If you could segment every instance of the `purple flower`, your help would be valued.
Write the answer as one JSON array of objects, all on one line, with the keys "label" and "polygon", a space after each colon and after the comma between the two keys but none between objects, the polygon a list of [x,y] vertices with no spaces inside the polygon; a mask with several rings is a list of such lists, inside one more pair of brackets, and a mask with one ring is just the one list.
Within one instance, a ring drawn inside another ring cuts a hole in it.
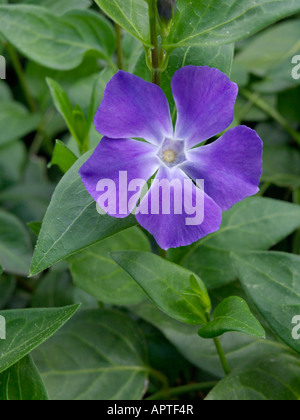
[{"label": "purple flower", "polygon": [[[118,72],[108,84],[101,104],[95,118],[95,125],[98,132],[105,136],[89,159],[79,171],[88,192],[99,203],[104,196],[106,200],[115,199],[117,205],[105,211],[115,217],[126,217],[133,211],[139,201],[140,189],[132,188],[136,179],[144,180],[144,185],[154,174],[157,180],[177,180],[182,187],[188,179],[193,186],[185,191],[192,210],[197,203],[197,199],[200,195],[203,201],[204,219],[198,224],[186,223],[191,213],[184,204],[186,200],[176,195],[176,188],[169,189],[171,210],[168,215],[161,211],[163,192],[155,183],[141,200],[136,216],[138,223],[150,232],[162,249],[188,245],[219,229],[222,219],[222,211],[228,210],[236,203],[247,197],[257,193],[262,170],[262,142],[256,132],[244,125],[229,130],[216,141],[201,147],[196,146],[227,129],[233,121],[235,102],[239,88],[225,74],[214,68],[188,66],[177,71],[172,80],[172,89],[177,111],[177,123],[174,131],[167,99],[160,88],[124,71]],[[99,187],[99,181],[106,179],[114,183],[115,189],[108,191]],[[120,171],[124,176],[122,182],[128,191],[124,192],[119,179]],[[149,211],[153,202],[158,204],[159,211]],[[204,190],[199,187],[198,180],[204,180]]]}]

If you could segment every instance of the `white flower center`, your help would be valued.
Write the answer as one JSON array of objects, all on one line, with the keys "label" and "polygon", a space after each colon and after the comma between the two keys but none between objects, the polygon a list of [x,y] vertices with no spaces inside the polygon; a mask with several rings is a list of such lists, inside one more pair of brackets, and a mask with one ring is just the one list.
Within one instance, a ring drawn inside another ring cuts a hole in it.
[{"label": "white flower center", "polygon": [[166,138],[158,152],[158,156],[163,163],[170,168],[174,167],[181,164],[186,161],[185,148],[185,143],[183,140],[179,140],[168,138]]},{"label": "white flower center", "polygon": [[163,153],[163,160],[167,163],[171,163],[175,161],[176,157],[176,155],[174,151],[172,150],[168,150]]}]

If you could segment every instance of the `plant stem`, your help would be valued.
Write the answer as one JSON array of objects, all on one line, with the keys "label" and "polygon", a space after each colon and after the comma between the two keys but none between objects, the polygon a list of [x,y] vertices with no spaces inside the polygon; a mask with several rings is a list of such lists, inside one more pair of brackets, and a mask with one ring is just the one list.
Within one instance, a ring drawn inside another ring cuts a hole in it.
[{"label": "plant stem", "polygon": [[181,395],[185,395],[194,392],[213,389],[212,388],[219,382],[203,382],[205,383],[200,383],[190,384],[165,390],[160,391],[154,394],[147,398],[147,400],[160,400],[167,399]]},{"label": "plant stem", "polygon": [[221,363],[224,371],[226,375],[229,375],[231,372],[224,352],[219,339],[215,337],[214,341],[216,348],[218,352]]},{"label": "plant stem", "polygon": [[[214,338],[214,341],[223,369],[226,376],[230,374],[231,372],[230,368],[228,363],[223,349],[219,339],[218,338]],[[209,322],[211,322],[211,318],[209,314],[207,313],[206,315],[208,323]]]},{"label": "plant stem", "polygon": [[153,47],[151,51],[152,59],[152,83],[156,84],[160,87],[161,77],[161,72],[159,68],[159,49],[157,33],[156,28],[156,0],[149,0],[149,16],[150,36],[151,44],[152,44],[154,48]]},{"label": "plant stem", "polygon": [[256,195],[260,196],[264,196],[264,195],[268,189],[269,189],[272,184],[273,183],[266,181],[268,182],[266,182],[262,185],[258,194]]},{"label": "plant stem", "polygon": [[34,113],[38,111],[37,107],[34,100],[31,95],[29,89],[27,85],[26,79],[17,53],[13,46],[7,42],[6,47],[6,48],[10,56],[12,64],[17,75],[21,86],[25,96],[26,100],[31,111]]},{"label": "plant stem", "polygon": [[298,133],[280,113],[261,98],[257,96],[257,94],[250,91],[246,89],[241,89],[241,94],[246,98],[251,101],[259,108],[265,112],[272,118],[282,126],[293,138],[300,146],[300,133]]},{"label": "plant stem", "polygon": [[117,42],[117,62],[118,68],[119,70],[123,70],[123,61],[122,42],[122,36],[121,27],[116,23],[115,22],[115,27]]}]

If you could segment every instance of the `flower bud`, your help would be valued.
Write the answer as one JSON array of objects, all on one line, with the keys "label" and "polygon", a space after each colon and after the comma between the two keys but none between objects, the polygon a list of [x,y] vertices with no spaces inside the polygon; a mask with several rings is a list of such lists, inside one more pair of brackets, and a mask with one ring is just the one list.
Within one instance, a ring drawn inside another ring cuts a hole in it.
[{"label": "flower bud", "polygon": [[167,22],[171,20],[176,12],[177,8],[176,0],[157,0],[157,6],[158,12],[160,19],[165,21]]}]

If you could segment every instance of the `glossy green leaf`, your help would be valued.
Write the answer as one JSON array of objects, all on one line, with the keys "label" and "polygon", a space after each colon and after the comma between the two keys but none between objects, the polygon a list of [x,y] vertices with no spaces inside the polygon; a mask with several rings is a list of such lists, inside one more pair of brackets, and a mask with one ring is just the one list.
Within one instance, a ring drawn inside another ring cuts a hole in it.
[{"label": "glossy green leaf", "polygon": [[165,48],[172,48],[182,46],[212,46],[228,44],[232,43],[247,37],[288,15],[295,14],[300,11],[300,4],[298,0],[289,1],[281,0],[258,0],[254,2],[251,0],[229,0],[225,2],[222,0],[211,0],[208,4],[206,0],[178,0],[178,11],[175,18],[175,22],[170,34],[165,43]]},{"label": "glossy green leaf", "polygon": [[49,207],[45,216],[34,254],[31,269],[31,276],[35,275],[52,265],[120,231],[136,224],[135,217],[129,217],[125,219],[118,219],[105,215],[99,215],[96,208],[96,203],[86,190],[78,173],[79,169],[92,153],[88,153],[78,160],[62,179],[58,185],[53,196]]},{"label": "glossy green leaf", "polygon": [[298,401],[300,398],[300,364],[298,359],[290,355],[278,355],[271,357],[264,357],[254,361],[245,368],[237,370],[225,378],[211,391],[206,400],[211,401],[221,400],[222,401],[236,401],[240,400],[249,401]]},{"label": "glossy green leaf", "polygon": [[1,134],[0,141],[0,145],[1,147],[26,135],[35,130],[37,127],[41,118],[40,115],[34,114],[30,114],[28,110],[21,104],[17,102],[10,101],[8,102],[0,102],[0,130]]},{"label": "glossy green leaf", "polygon": [[6,39],[27,57],[44,66],[55,69],[64,70],[72,69],[78,66],[88,52],[96,54],[96,56],[109,60],[115,49],[115,34],[111,24],[104,18],[100,15],[88,10],[72,11],[65,14],[61,17],[57,17],[53,12],[45,8],[39,6],[23,5],[18,4],[16,5],[0,6],[0,19],[2,23],[0,31]]},{"label": "glossy green leaf", "polygon": [[54,400],[136,400],[141,399],[146,389],[147,381],[147,358],[144,339],[134,323],[127,315],[118,312],[98,310],[94,311],[85,311],[79,314],[63,329],[34,353],[34,359],[49,392],[50,397]]},{"label": "glossy green leaf", "polygon": [[139,303],[145,299],[145,295],[140,288],[127,273],[118,266],[111,257],[111,252],[128,250],[151,251],[150,244],[147,238],[140,229],[133,227],[117,234],[105,240],[70,258],[70,268],[75,284],[82,289],[102,302],[120,305],[126,305]]},{"label": "glossy green leaf", "polygon": [[[187,46],[212,46],[229,44],[247,37],[276,21],[284,17],[300,11],[300,5],[298,1],[259,0],[254,3],[250,0],[230,0],[225,3],[221,0],[211,0],[208,5],[206,0],[177,0],[177,11],[171,32],[165,42],[165,49]],[[151,46],[149,38],[147,3],[143,0],[95,0],[101,9],[109,16],[146,45]]]},{"label": "glossy green leaf", "polygon": [[31,357],[27,356],[21,360],[6,371],[0,374],[0,400],[11,401],[44,401],[49,399],[47,391],[36,367]]},{"label": "glossy green leaf", "polygon": [[[201,300],[194,295],[185,293],[190,286],[190,280],[193,273],[153,254],[133,251],[125,251],[123,252],[113,252],[112,257],[125,271],[129,273],[132,277],[142,288],[150,299],[164,312],[171,317],[178,320],[190,324],[199,325],[206,321],[205,311],[201,306]],[[203,290],[206,289],[199,277],[194,276],[198,283],[201,284]]]},{"label": "glossy green leaf", "polygon": [[7,272],[14,274],[28,276],[31,257],[31,246],[29,234],[23,224],[13,215],[2,210],[0,210],[0,229],[1,233],[0,240],[0,260],[3,267]]},{"label": "glossy green leaf", "polygon": [[151,46],[150,37],[150,33],[148,29],[149,24],[148,11],[148,6],[145,0],[95,0],[96,4],[111,18],[121,26],[126,29],[129,33],[141,41],[146,45]]},{"label": "glossy green leaf", "polygon": [[79,307],[77,304],[72,306],[55,309],[25,309],[0,311],[0,316],[4,317],[6,321],[6,339],[0,341],[0,372],[4,371],[16,363],[49,338],[54,334],[72,317]]},{"label": "glossy green leaf", "polygon": [[33,5],[38,5],[44,7],[58,15],[61,15],[71,10],[85,9],[89,7],[92,3],[92,1],[90,0],[27,0],[23,1],[23,3]]},{"label": "glossy green leaf", "polygon": [[198,333],[203,338],[209,339],[218,337],[228,332],[238,332],[259,338],[265,338],[265,334],[264,330],[258,321],[251,312],[246,302],[242,299],[238,297],[232,296],[221,302],[214,311],[213,318],[214,320],[202,326]]},{"label": "glossy green leaf", "polygon": [[274,252],[263,252],[257,253],[247,253],[233,256],[235,264],[240,279],[250,297],[262,315],[276,334],[287,344],[300,354],[300,340],[295,338],[294,331],[296,331],[297,325],[293,324],[294,317],[300,315],[300,256],[289,254]]},{"label": "glossy green leaf", "polygon": [[266,198],[254,197],[237,204],[229,211],[223,214],[223,222],[219,231],[206,237],[195,244],[182,250],[176,251],[171,251],[172,259],[176,262],[183,265],[200,276],[205,281],[207,288],[213,288],[236,280],[236,275],[231,256],[231,251],[266,250],[275,245],[290,234],[300,226],[300,207],[286,202]]}]

